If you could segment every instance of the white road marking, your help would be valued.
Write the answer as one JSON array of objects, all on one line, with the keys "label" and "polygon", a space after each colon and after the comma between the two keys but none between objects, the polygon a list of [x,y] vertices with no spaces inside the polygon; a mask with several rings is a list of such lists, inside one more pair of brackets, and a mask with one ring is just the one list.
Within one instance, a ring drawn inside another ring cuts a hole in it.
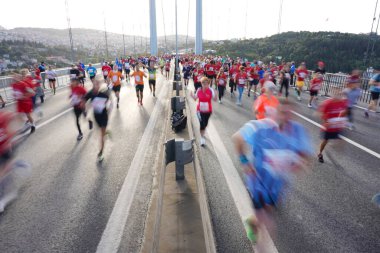
[{"label": "white road marking", "polygon": [[163,88],[160,90],[159,99],[155,105],[152,113],[136,152],[116,201],[112,212],[110,216],[97,248],[97,253],[115,253],[118,251],[125,226],[127,222],[130,210],[132,204],[143,165],[145,161],[146,149],[153,135],[153,131],[158,118],[161,114],[163,106],[160,100],[167,94],[168,85],[162,85]]},{"label": "white road marking", "polygon": [[[339,136],[340,138],[345,141],[366,152],[374,156],[379,159],[380,159],[380,154],[358,143],[344,136],[340,135]],[[292,111],[293,114],[301,118],[318,127],[322,129],[324,129],[324,126],[302,115],[294,111]]]},{"label": "white road marking", "polygon": [[[226,180],[230,191],[234,201],[239,213],[239,214],[244,226],[245,219],[253,214],[254,210],[251,204],[252,203],[251,199],[239,174],[231,159],[229,154],[218,133],[211,119],[209,123],[207,132],[212,144],[214,148],[215,153],[217,157]],[[268,233],[266,229],[262,236],[262,243],[267,252],[278,252],[278,251]]]}]

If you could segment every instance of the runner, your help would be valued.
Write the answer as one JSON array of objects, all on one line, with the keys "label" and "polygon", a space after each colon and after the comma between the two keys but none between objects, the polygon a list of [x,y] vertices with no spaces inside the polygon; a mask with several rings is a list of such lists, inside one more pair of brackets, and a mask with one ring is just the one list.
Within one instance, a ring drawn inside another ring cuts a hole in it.
[{"label": "runner", "polygon": [[194,85],[195,92],[196,91],[202,87],[201,82],[201,80],[204,75],[204,71],[201,67],[199,62],[196,62],[195,64],[195,68],[192,72],[193,79]]},{"label": "runner", "polygon": [[90,100],[93,108],[95,121],[100,129],[101,137],[101,141],[100,150],[97,156],[97,160],[99,163],[103,161],[104,157],[103,158],[103,154],[105,143],[105,137],[110,134],[107,130],[108,120],[108,116],[112,107],[112,101],[110,97],[109,91],[101,78],[97,77],[96,76],[93,87],[85,96],[84,99],[85,102]]},{"label": "runner", "polygon": [[[294,105],[290,102],[283,99],[281,104],[268,118],[260,120],[252,120],[245,124],[233,137],[240,161],[244,168],[245,182],[256,212],[246,219],[246,225],[247,237],[253,242],[258,241],[256,245],[258,252],[266,252],[265,249],[264,241],[260,240],[260,235],[266,227],[271,235],[274,229],[273,211],[285,193],[284,188],[289,181],[289,176],[305,168],[306,161],[310,158],[312,151],[310,139],[304,127],[290,118]],[[247,150],[250,150],[251,154],[246,154]]]},{"label": "runner", "polygon": [[95,77],[96,77],[97,71],[97,69],[95,67],[94,68],[90,62],[89,65],[87,69],[87,72],[90,78],[91,82],[93,82]]},{"label": "runner", "polygon": [[48,68],[48,70],[46,74],[49,81],[49,86],[52,91],[53,91],[53,95],[57,94],[56,93],[56,81],[57,75],[55,71],[53,70],[51,64]]},{"label": "runner", "polygon": [[15,83],[12,84],[13,92],[14,97],[17,102],[17,112],[25,114],[27,118],[26,126],[30,127],[32,134],[35,130],[34,120],[32,116],[33,104],[32,98],[35,94],[33,80],[29,73],[28,69],[23,69],[20,71],[21,75],[14,75]]},{"label": "runner", "polygon": [[231,96],[231,98],[234,94],[234,89],[236,92],[236,84],[235,80],[236,76],[239,71],[238,65],[235,63],[234,62],[231,68],[230,67],[229,75],[230,79],[229,80],[229,84]]},{"label": "runner", "polygon": [[102,67],[102,71],[104,79],[105,80],[107,80],[109,72],[113,71],[112,70],[112,69],[108,64],[106,61]]},{"label": "runner", "polygon": [[354,128],[353,119],[353,109],[355,104],[356,104],[361,92],[360,85],[360,79],[361,71],[359,70],[353,70],[350,76],[347,80],[346,82],[346,86],[347,88],[343,90],[343,92],[346,96],[348,100],[347,115],[348,120],[347,125],[347,127],[351,130],[355,129]]},{"label": "runner", "polygon": [[15,145],[14,137],[16,134],[16,132],[12,130],[10,126],[12,122],[16,118],[15,114],[8,112],[0,112],[0,213],[2,213],[8,204],[17,197],[18,191],[25,182],[31,171],[31,168],[29,164],[21,160],[13,161],[12,160],[13,153]]},{"label": "runner", "polygon": [[192,96],[196,101],[198,98],[197,109],[197,115],[200,122],[200,130],[201,138],[200,142],[201,146],[205,146],[206,145],[205,134],[205,130],[208,124],[209,119],[212,113],[212,99],[216,102],[216,98],[214,90],[210,87],[210,80],[206,77],[202,77],[201,81],[202,87],[196,90],[192,95]]},{"label": "runner", "polygon": [[150,61],[150,64],[148,68],[149,78],[149,87],[152,94],[153,92],[153,97],[155,97],[156,85],[156,68],[154,64],[155,63],[154,61]]},{"label": "runner", "polygon": [[308,72],[306,68],[306,64],[303,62],[302,62],[298,69],[295,71],[296,77],[296,86],[297,98],[300,102],[301,100],[301,95],[303,88],[305,84],[305,79],[308,75]]},{"label": "runner", "polygon": [[253,111],[255,116],[257,120],[265,118],[269,115],[268,114],[278,107],[279,103],[278,99],[273,94],[276,88],[276,87],[273,82],[269,81],[266,81],[264,85],[264,93],[261,94],[254,103],[253,106]]},{"label": "runner", "polygon": [[290,86],[294,86],[294,81],[295,79],[294,80],[295,69],[296,71],[295,63],[293,62],[291,62],[290,71],[289,70],[290,76]]},{"label": "runner", "polygon": [[320,73],[316,73],[315,77],[312,80],[310,84],[310,99],[308,105],[309,108],[314,107],[318,107],[315,105],[315,101],[318,95],[318,93],[322,86],[323,79],[323,75]]},{"label": "runner", "polygon": [[143,103],[142,101],[143,99],[144,81],[143,77],[147,77],[145,73],[142,71],[140,69],[139,65],[137,65],[135,66],[135,70],[131,75],[133,78],[134,76],[135,82],[136,93],[138,100],[138,105],[139,103],[142,107]]},{"label": "runner", "polygon": [[2,96],[0,94],[0,100],[2,107],[0,108],[4,108],[6,103],[5,102]]},{"label": "runner", "polygon": [[259,79],[258,68],[257,70],[256,65],[255,65],[250,68],[250,79],[249,84],[248,97],[250,97],[250,93],[253,86],[254,88],[254,98],[256,98],[257,86],[259,83]]},{"label": "runner", "polygon": [[192,67],[189,64],[187,59],[186,59],[182,70],[183,74],[184,81],[185,87],[186,90],[189,82],[190,76],[190,75]]},{"label": "runner", "polygon": [[284,87],[285,92],[285,96],[287,100],[289,93],[289,81],[290,77],[289,73],[286,72],[286,67],[284,67],[283,70],[280,71],[279,80],[280,88],[279,92],[279,96],[282,96],[282,91]]},{"label": "runner", "polygon": [[77,66],[80,73],[79,76],[79,81],[82,85],[84,88],[85,80],[85,76],[86,78],[84,64],[80,62],[79,62]]},{"label": "runner", "polygon": [[221,103],[223,102],[221,101],[225,91],[228,77],[228,71],[226,75],[226,73],[223,68],[220,68],[219,72],[216,79],[218,90],[218,95],[219,99],[218,102]]},{"label": "runner", "polygon": [[130,83],[130,65],[129,60],[126,60],[124,64],[125,71],[125,75],[127,83]]},{"label": "runner", "polygon": [[116,63],[114,66],[114,69],[110,71],[108,75],[108,80],[107,78],[109,84],[109,88],[113,90],[117,99],[117,109],[119,109],[120,92],[121,88],[121,81],[124,78],[122,74],[118,69],[118,67]]},{"label": "runner", "polygon": [[235,78],[235,82],[238,86],[238,90],[239,94],[238,98],[236,102],[236,104],[241,106],[242,105],[242,101],[241,101],[245,86],[246,86],[248,82],[248,78],[246,72],[245,73],[245,69],[242,65],[239,69],[240,70],[239,73],[236,74]]},{"label": "runner", "polygon": [[42,61],[40,65],[38,66],[39,72],[40,77],[41,75],[41,82],[43,86],[43,89],[47,88],[45,87],[45,83],[46,73],[45,74],[46,68],[45,63]]},{"label": "runner", "polygon": [[215,67],[216,69],[215,61],[213,60],[209,61],[207,61],[205,67],[204,65],[205,74],[206,72],[206,77],[208,77],[210,81],[210,85],[212,88],[213,82],[213,81],[216,77]]},{"label": "runner", "polygon": [[[79,119],[82,114],[86,117],[85,106],[82,102],[84,97],[85,96],[87,92],[86,92],[85,88],[79,85],[79,80],[76,78],[72,78],[71,81],[71,93],[70,97],[73,108],[76,118],[76,123],[78,131],[78,135],[77,139],[78,141],[82,139],[83,138],[83,134],[81,130]],[[93,123],[90,119],[89,122],[89,129],[93,129]]]},{"label": "runner", "polygon": [[160,70],[161,70],[161,74],[163,75],[163,71],[165,64],[165,62],[163,58],[161,57],[159,62]]},{"label": "runner", "polygon": [[170,62],[168,59],[165,64],[165,75],[167,80],[169,80],[170,68]]},{"label": "runner", "polygon": [[376,113],[376,108],[378,104],[378,102],[380,95],[380,67],[374,70],[375,76],[374,74],[369,83],[370,86],[371,84],[370,90],[371,96],[371,100],[369,105],[364,113],[365,113],[365,117],[369,118],[369,114],[370,110],[374,110]]},{"label": "runner", "polygon": [[324,163],[324,158],[322,153],[326,146],[329,140],[334,139],[339,139],[339,135],[345,126],[346,124],[346,119],[348,103],[347,99],[343,97],[343,93],[336,88],[333,88],[333,97],[325,101],[321,104],[320,109],[321,117],[324,123],[324,128],[322,131],[322,135],[323,141],[321,142],[318,157],[319,162]]}]

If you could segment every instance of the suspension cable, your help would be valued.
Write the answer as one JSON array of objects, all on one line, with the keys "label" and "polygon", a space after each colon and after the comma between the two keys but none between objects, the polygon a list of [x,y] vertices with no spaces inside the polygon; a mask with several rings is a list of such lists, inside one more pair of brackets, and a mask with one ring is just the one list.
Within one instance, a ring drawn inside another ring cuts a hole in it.
[{"label": "suspension cable", "polygon": [[186,43],[186,54],[188,51],[188,38],[189,28],[189,24],[190,8],[190,0],[188,0],[188,13],[187,24],[187,28]]},{"label": "suspension cable", "polygon": [[163,4],[163,0],[161,0],[161,6],[163,21],[164,34],[165,42],[165,53],[167,53],[167,39],[166,35],[165,20],[164,11]]}]

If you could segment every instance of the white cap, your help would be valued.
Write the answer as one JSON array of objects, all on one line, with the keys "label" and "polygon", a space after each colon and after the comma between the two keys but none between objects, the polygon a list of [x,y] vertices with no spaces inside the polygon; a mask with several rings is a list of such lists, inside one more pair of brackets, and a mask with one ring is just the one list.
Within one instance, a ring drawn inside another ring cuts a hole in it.
[{"label": "white cap", "polygon": [[276,85],[271,81],[266,81],[264,84],[265,91],[266,90],[268,90],[275,91],[276,87]]}]

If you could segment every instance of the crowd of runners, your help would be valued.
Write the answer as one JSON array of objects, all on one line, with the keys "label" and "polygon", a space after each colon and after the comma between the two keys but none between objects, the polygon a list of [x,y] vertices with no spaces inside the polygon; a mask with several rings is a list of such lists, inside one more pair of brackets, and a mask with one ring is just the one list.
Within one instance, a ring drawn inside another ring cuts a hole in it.
[{"label": "crowd of runners", "polygon": [[[190,94],[197,102],[196,110],[200,125],[200,146],[206,146],[206,129],[213,110],[213,100],[222,104],[227,93],[236,102],[236,106],[243,106],[243,100],[247,101],[253,113],[252,120],[245,124],[233,137],[239,159],[244,168],[246,185],[257,213],[246,220],[247,235],[253,242],[260,238],[260,228],[264,226],[270,230],[274,225],[270,217],[273,209],[277,204],[285,186],[289,181],[289,175],[307,169],[308,162],[315,157],[319,162],[324,163],[323,151],[330,140],[338,139],[344,128],[354,129],[353,108],[361,92],[361,73],[357,70],[353,70],[343,87],[331,87],[331,97],[318,105],[318,94],[324,83],[325,67],[323,61],[317,62],[313,71],[309,71],[305,63],[283,62],[279,64],[272,62],[250,61],[239,58],[186,55],[179,58],[179,66],[186,92],[191,92],[188,86],[193,86],[195,91]],[[156,81],[158,73],[168,80],[170,71],[173,71],[173,58],[170,54],[159,57],[128,57],[102,63],[101,68],[97,69],[91,63],[85,66],[81,63],[73,65],[69,71],[71,92],[70,100],[75,116],[75,122],[78,132],[76,138],[79,142],[84,137],[80,122],[82,116],[87,120],[89,129],[93,129],[95,121],[101,137],[97,161],[102,163],[105,142],[110,133],[107,129],[110,113],[114,106],[119,109],[121,86],[133,84],[135,88],[138,106],[143,106],[145,84],[148,84],[153,99],[156,95]],[[52,67],[42,63],[31,71],[24,69],[14,75],[13,92],[16,103],[16,113],[0,112],[0,150],[3,162],[0,177],[0,185],[7,181],[3,180],[15,166],[27,170],[29,166],[24,162],[13,163],[11,157],[14,136],[29,130],[32,134],[36,129],[35,116],[42,117],[41,105],[45,102],[45,92],[50,90],[52,95],[56,94],[56,80],[58,76]],[[323,122],[322,139],[318,152],[313,154],[308,133],[302,125],[292,120],[291,116],[297,100],[301,101],[307,86],[309,97],[306,107],[319,110]],[[380,92],[380,75],[375,72],[370,81],[371,102],[364,114],[368,118],[377,105]],[[9,127],[11,121],[18,119],[25,123],[20,131],[12,132]],[[0,213],[15,194],[0,198]],[[292,89],[296,95],[295,100],[288,97]],[[49,89],[45,85],[45,79],[49,80]],[[3,108],[6,102],[1,98]],[[91,115],[86,111],[92,111]]]}]

